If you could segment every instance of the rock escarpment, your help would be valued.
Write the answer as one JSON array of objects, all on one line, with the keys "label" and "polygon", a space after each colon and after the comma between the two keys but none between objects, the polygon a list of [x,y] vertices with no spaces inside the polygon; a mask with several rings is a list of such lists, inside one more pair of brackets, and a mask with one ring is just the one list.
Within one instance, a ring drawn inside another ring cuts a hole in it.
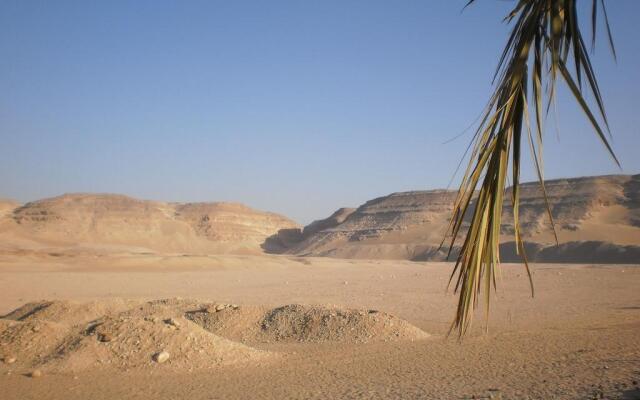
[{"label": "rock escarpment", "polygon": [[[614,175],[546,181],[546,188],[559,242],[556,246],[543,195],[537,181],[521,185],[520,224],[531,260],[545,262],[625,262],[640,263],[640,175]],[[306,256],[325,256],[345,258],[373,258],[427,260],[443,260],[446,256],[445,250],[439,248],[449,223],[456,192],[442,190],[395,193],[369,201],[348,213],[336,213],[344,217],[339,220],[333,216],[325,220],[316,221],[303,229],[295,241],[290,239],[287,246],[282,246],[285,253]],[[508,200],[503,215],[503,261],[519,261],[520,257],[515,254],[513,242],[513,210]]]},{"label": "rock escarpment", "polygon": [[4,248],[36,249],[41,248],[64,247],[116,250],[120,249],[161,252],[232,253],[262,253],[260,246],[266,238],[282,229],[298,227],[296,223],[278,214],[258,211],[238,203],[170,203],[142,200],[120,195],[108,194],[70,194],[28,203],[5,212],[0,218],[0,235]]}]

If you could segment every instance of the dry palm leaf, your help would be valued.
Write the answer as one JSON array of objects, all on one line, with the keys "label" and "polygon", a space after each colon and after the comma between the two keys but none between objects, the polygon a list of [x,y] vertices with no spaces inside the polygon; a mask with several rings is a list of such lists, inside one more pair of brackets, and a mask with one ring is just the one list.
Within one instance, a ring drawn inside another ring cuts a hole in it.
[{"label": "dry palm leaf", "polygon": [[[619,165],[605,134],[609,129],[600,91],[577,18],[577,0],[520,0],[504,20],[514,25],[500,59],[494,78],[498,82],[472,141],[470,161],[460,186],[448,232],[450,236],[449,254],[461,232],[465,216],[470,217],[470,224],[450,279],[450,285],[455,280],[455,292],[459,294],[457,314],[450,330],[456,330],[460,338],[467,332],[480,296],[484,296],[487,316],[491,291],[496,288],[496,278],[500,262],[499,245],[502,210],[506,195],[512,199],[515,231],[515,241],[518,252],[523,258],[528,273],[533,296],[533,284],[523,245],[518,217],[521,150],[524,141],[530,148],[552,226],[553,220],[545,189],[542,171],[543,103],[547,101],[547,111],[554,98],[557,77],[563,79],[599,137],[615,161]],[[610,45],[615,57],[604,1],[592,0],[592,31],[594,44],[598,5],[602,8]],[[605,130],[583,96],[583,80],[592,93]],[[513,189],[506,192],[506,182],[510,171]],[[534,111],[534,123],[530,120],[529,107]],[[568,69],[571,62],[576,69],[572,72]]]}]

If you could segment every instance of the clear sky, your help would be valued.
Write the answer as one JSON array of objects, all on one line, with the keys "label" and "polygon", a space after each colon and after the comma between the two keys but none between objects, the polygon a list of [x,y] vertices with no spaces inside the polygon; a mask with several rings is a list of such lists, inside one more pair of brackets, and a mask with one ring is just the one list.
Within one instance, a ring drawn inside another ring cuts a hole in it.
[{"label": "clear sky", "polygon": [[[369,199],[397,191],[446,187],[468,142],[471,132],[445,145],[475,120],[491,92],[490,80],[509,28],[500,20],[514,3],[507,1],[481,0],[461,13],[465,1],[156,1],[5,1],[0,1],[0,196],[25,201],[72,192],[116,192],[141,198],[174,201],[239,201],[256,208],[283,213],[302,223],[323,217],[340,206],[356,206]],[[617,0],[606,2],[619,57],[616,65],[602,35],[593,57],[612,127],[613,145],[627,174],[640,172],[640,75],[640,30],[637,25],[640,0]],[[557,136],[553,123],[547,124],[545,168],[547,178],[619,173],[566,93],[560,93]],[[525,178],[534,179],[531,169],[525,170]]]}]

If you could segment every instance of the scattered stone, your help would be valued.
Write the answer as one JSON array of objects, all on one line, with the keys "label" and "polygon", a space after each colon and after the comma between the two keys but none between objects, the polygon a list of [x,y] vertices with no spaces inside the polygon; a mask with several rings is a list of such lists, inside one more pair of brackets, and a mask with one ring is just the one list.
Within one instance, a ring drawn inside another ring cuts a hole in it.
[{"label": "scattered stone", "polygon": [[101,342],[111,342],[113,339],[112,335],[111,335],[108,333],[99,333],[97,336],[98,340]]},{"label": "scattered stone", "polygon": [[220,304],[216,306],[215,309],[216,312],[224,310],[226,307],[226,305],[222,304]]},{"label": "scattered stone", "polygon": [[40,327],[36,325],[32,327],[32,331],[34,332],[38,332],[40,331]]},{"label": "scattered stone", "polygon": [[17,360],[15,356],[6,356],[3,358],[3,362],[6,364],[12,364],[16,362]]},{"label": "scattered stone", "polygon": [[179,321],[178,321],[173,318],[169,318],[164,320],[165,323],[176,328],[179,328],[180,326],[180,325]]},{"label": "scattered stone", "polygon": [[240,307],[236,304],[233,304],[231,307],[235,310],[236,310]]},{"label": "scattered stone", "polygon": [[163,363],[167,361],[170,357],[170,354],[164,350],[153,355],[152,359],[156,362],[159,363]]},{"label": "scattered stone", "polygon": [[42,376],[43,375],[41,370],[37,369],[34,370],[27,375],[32,378],[37,378]]}]

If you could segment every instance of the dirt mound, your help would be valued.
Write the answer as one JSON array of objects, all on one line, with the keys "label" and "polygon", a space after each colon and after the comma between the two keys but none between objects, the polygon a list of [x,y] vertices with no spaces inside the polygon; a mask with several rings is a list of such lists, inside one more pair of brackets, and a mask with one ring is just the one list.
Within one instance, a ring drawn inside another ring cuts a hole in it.
[{"label": "dirt mound", "polygon": [[0,319],[0,355],[6,364],[8,358],[14,357],[18,366],[29,368],[45,363],[45,360],[50,354],[55,353],[57,345],[65,340],[68,330],[67,326],[50,321],[44,321],[36,320],[24,322]]},{"label": "dirt mound", "polygon": [[407,340],[419,339],[429,337],[426,333],[405,321],[391,315],[374,310],[346,310],[334,308],[326,308],[297,305],[287,305],[269,311],[262,320],[261,324],[264,335],[277,341],[303,341],[320,342],[324,341],[347,342],[361,342],[398,339]]},{"label": "dirt mound", "polygon": [[275,342],[358,342],[425,339],[427,334],[405,321],[385,313],[372,310],[350,310],[312,306],[290,305],[274,308],[206,303],[180,299],[167,299],[146,302],[121,300],[80,303],[61,301],[46,301],[27,304],[0,318],[0,358],[6,361],[11,359],[17,369],[28,371],[35,368],[52,371],[77,371],[94,368],[114,368],[122,370],[160,367],[183,370],[202,369],[253,362],[269,361],[278,357],[277,353],[249,347],[255,344]]},{"label": "dirt mound", "polygon": [[63,324],[71,326],[84,324],[99,317],[116,313],[124,310],[138,302],[128,302],[124,300],[114,300],[109,302],[104,302],[96,301],[84,303],[77,303],[69,301],[45,301],[28,303],[11,312],[3,317],[5,319],[20,321],[53,321],[59,324]]},{"label": "dirt mound", "polygon": [[271,309],[256,307],[226,307],[216,311],[216,305],[211,305],[205,310],[188,314],[187,317],[211,332],[248,343],[273,342],[342,342],[356,343],[398,340],[414,340],[427,338],[429,335],[406,321],[386,313],[373,310],[356,310],[293,304]]},{"label": "dirt mound", "polygon": [[127,370],[133,368],[151,368],[160,364],[159,354],[166,352],[169,359],[162,361],[163,367],[183,369],[202,369],[268,359],[274,355],[218,336],[183,317],[185,312],[201,307],[198,303],[175,299],[142,303],[130,302],[125,306],[120,302],[96,302],[82,305],[63,302],[45,302],[28,304],[0,319],[0,355],[5,358],[15,357],[17,367],[67,371],[75,371],[102,366]]}]

